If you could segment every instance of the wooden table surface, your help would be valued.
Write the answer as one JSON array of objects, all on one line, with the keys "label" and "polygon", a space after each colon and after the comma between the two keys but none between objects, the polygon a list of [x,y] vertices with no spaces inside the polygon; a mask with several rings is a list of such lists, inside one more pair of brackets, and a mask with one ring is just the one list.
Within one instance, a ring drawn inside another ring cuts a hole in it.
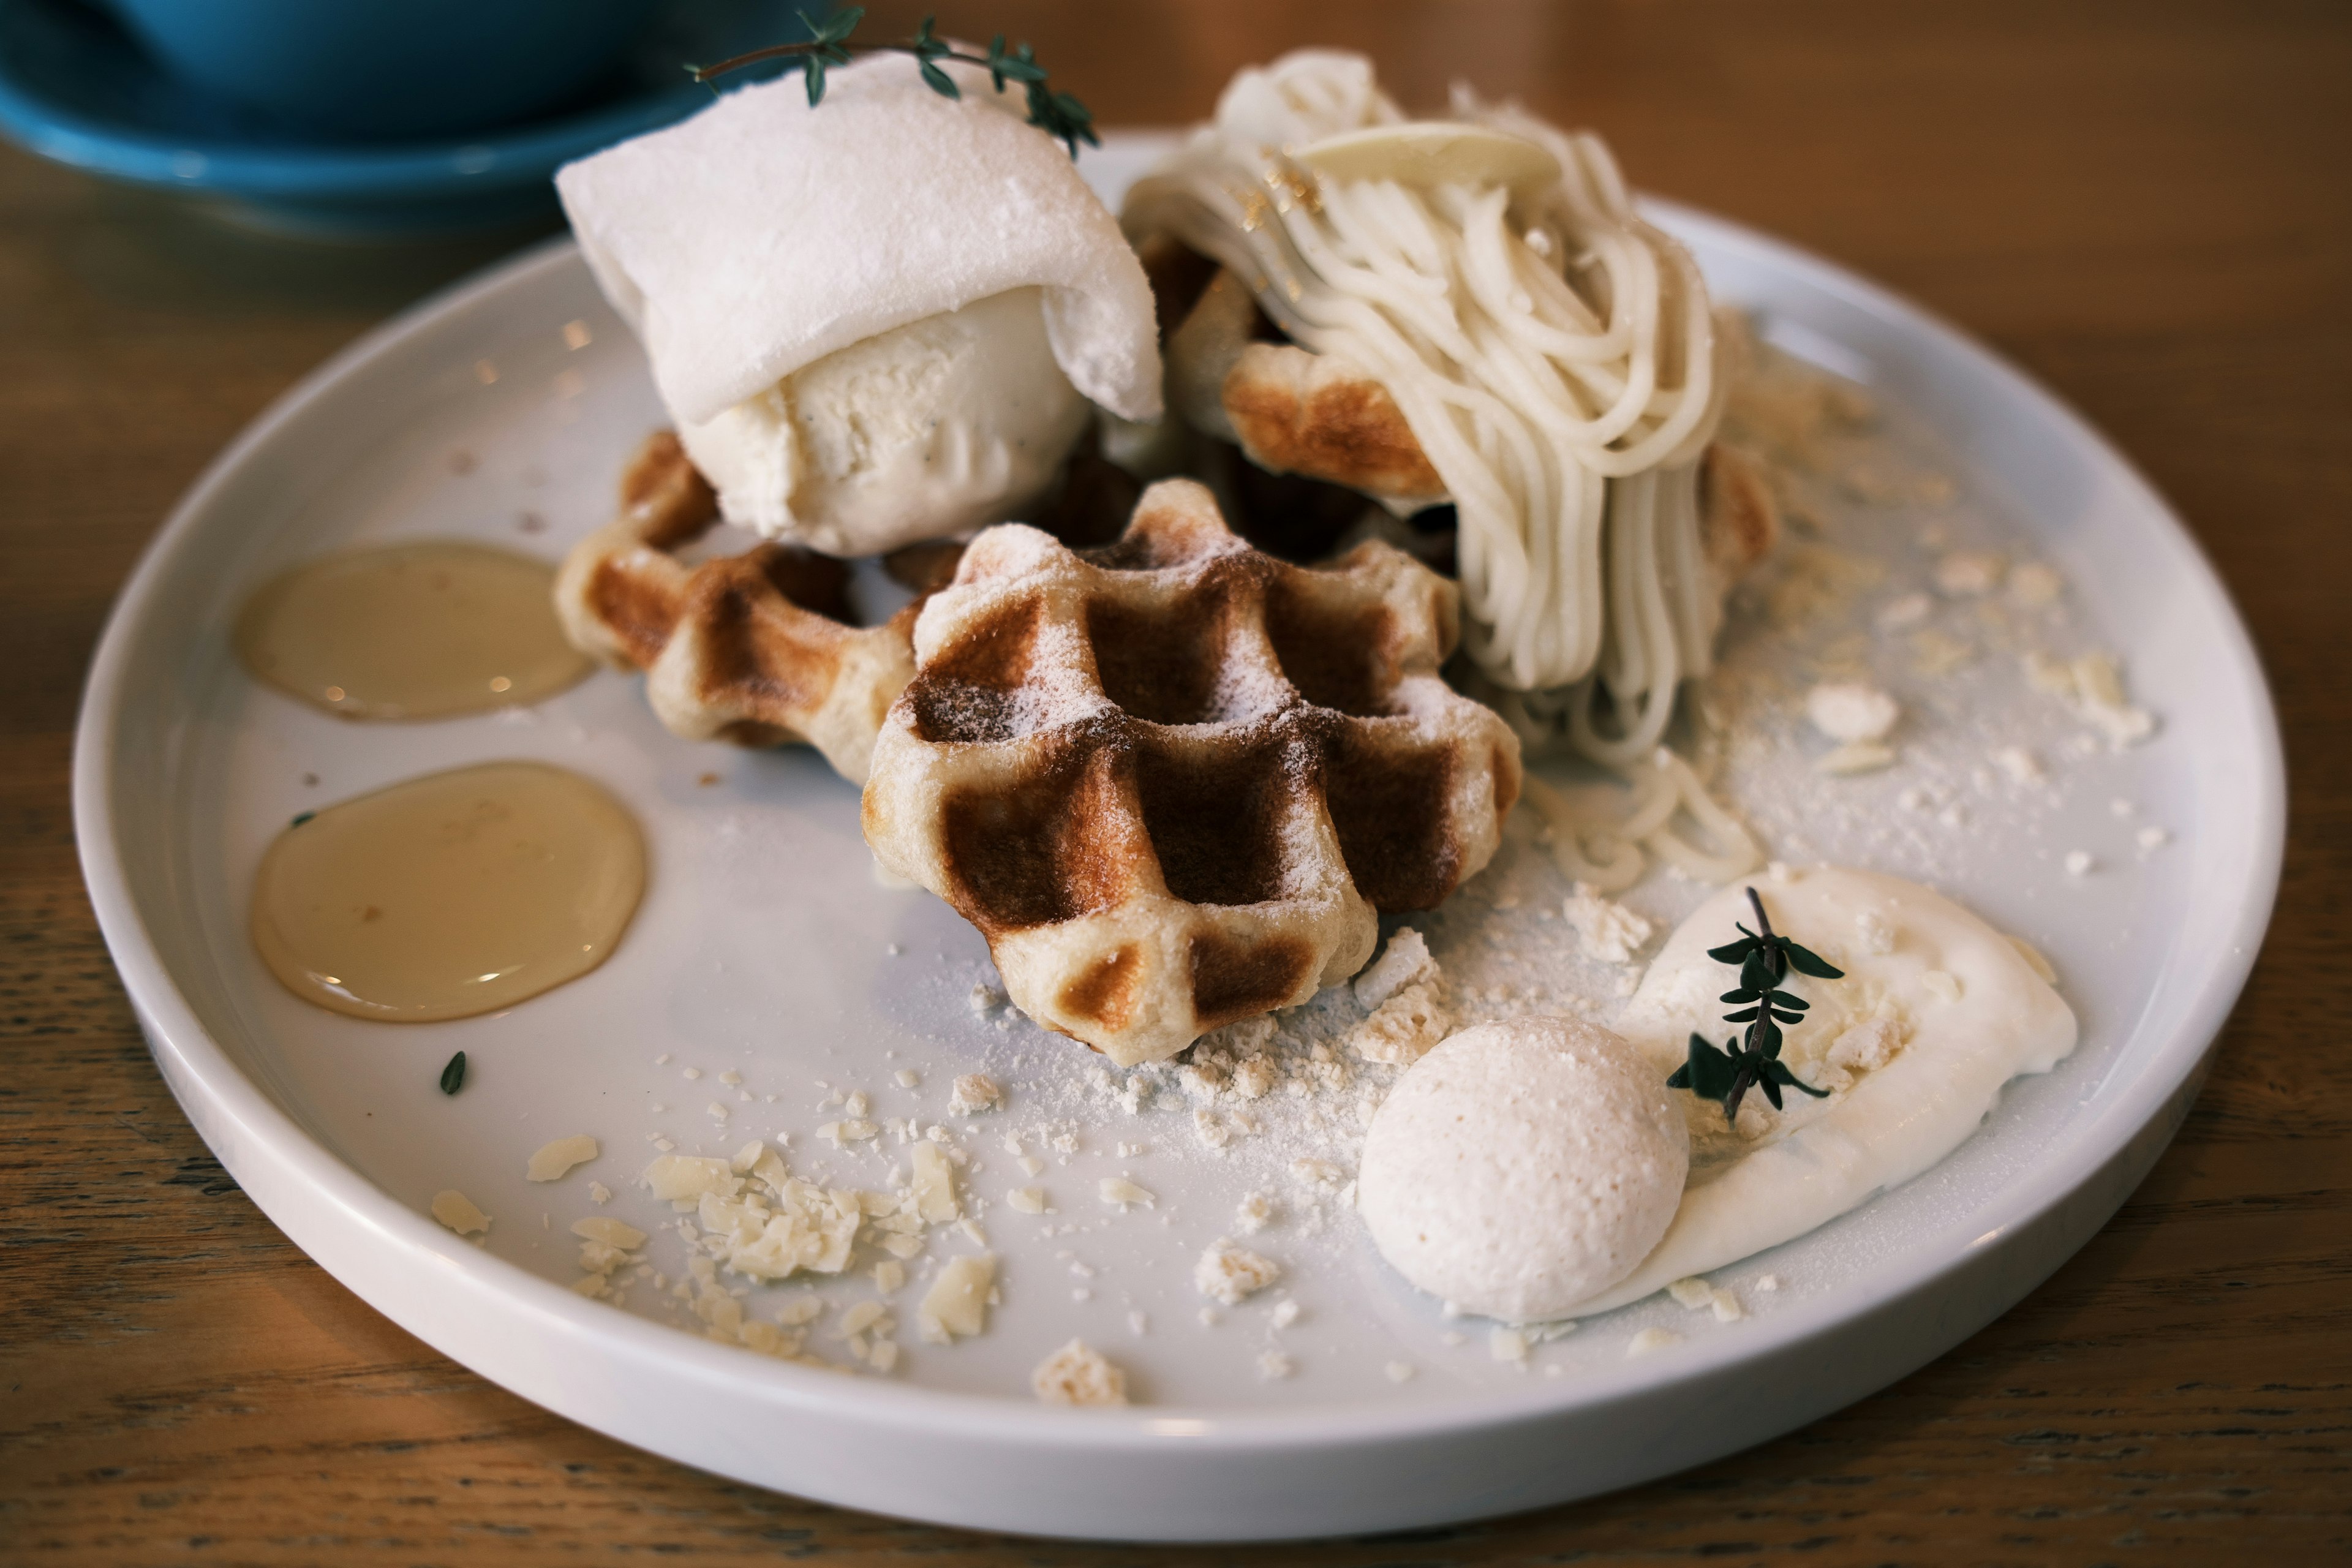
[{"label": "wooden table surface", "polygon": [[[257,1213],[190,1131],[152,1067],[89,912],[71,844],[67,768],[79,682],[110,600],[170,505],[212,455],[292,381],[368,325],[527,237],[364,249],[268,238],[0,150],[0,1552],[5,1562],[532,1563],[807,1557],[847,1563],[1433,1564],[1538,1562],[2312,1562],[2352,1557],[2351,1050],[2328,1020],[2352,1014],[2352,698],[2345,630],[2352,546],[2352,8],[2330,5],[1689,3],[1366,5],[1338,0],[1166,0],[1121,5],[943,5],[958,31],[1022,35],[1110,123],[1198,118],[1233,68],[1293,46],[1323,41],[1372,50],[1408,102],[1433,104],[1455,75],[1605,133],[1640,184],[1773,230],[1883,280],[1992,342],[2104,426],[2188,517],[2249,616],[2287,728],[2294,814],[2277,921],[2194,1113],[2145,1185],[2087,1248],[2004,1319],[1895,1387],[1764,1447],[1633,1491],[1528,1517],[1383,1540],[1210,1552],[999,1540],[869,1518],[746,1489],[627,1448],[528,1405],[408,1338],[325,1276]],[[876,19],[901,32],[913,8],[889,5]]]}]

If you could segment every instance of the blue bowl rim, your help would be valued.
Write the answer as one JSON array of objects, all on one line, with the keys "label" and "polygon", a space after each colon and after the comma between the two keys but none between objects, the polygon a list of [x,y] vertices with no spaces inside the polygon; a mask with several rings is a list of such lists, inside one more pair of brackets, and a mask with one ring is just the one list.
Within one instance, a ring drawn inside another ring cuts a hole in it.
[{"label": "blue bowl rim", "polygon": [[60,163],[130,183],[155,187],[274,197],[356,200],[485,191],[538,182],[568,160],[675,121],[692,110],[693,88],[650,92],[604,107],[501,129],[488,134],[383,144],[227,142],[200,138],[182,139],[133,130],[63,107],[9,73],[0,57],[0,132],[36,154]]}]

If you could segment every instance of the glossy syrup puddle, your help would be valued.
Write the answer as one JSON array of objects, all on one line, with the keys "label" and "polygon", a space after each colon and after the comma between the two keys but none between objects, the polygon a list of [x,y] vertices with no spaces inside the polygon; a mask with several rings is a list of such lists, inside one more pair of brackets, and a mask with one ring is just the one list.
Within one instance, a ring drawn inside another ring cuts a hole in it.
[{"label": "glossy syrup puddle", "polygon": [[266,965],[299,997],[341,1013],[385,1021],[432,1022],[490,1012],[527,999],[593,970],[613,951],[636,908],[646,875],[643,840],[633,816],[600,785],[568,771],[539,763],[510,762],[478,765],[410,780],[297,819],[269,847],[256,876],[252,934]]},{"label": "glossy syrup puddle", "polygon": [[239,658],[255,678],[343,717],[372,720],[439,719],[543,700],[584,678],[593,663],[567,642],[552,605],[553,566],[528,556],[457,541],[428,541],[341,552],[291,569],[267,583],[251,597],[238,619],[234,640]]}]

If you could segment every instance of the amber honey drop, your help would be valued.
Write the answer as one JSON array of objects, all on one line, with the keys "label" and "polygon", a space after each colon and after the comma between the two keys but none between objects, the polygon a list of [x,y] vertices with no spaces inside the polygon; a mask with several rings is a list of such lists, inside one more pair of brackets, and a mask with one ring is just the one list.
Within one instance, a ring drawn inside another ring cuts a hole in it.
[{"label": "amber honey drop", "polygon": [[431,1023],[508,1007],[588,973],[608,957],[626,929],[644,889],[646,855],[632,815],[601,786],[567,770],[532,763],[496,763],[420,777],[320,810],[282,832],[263,858],[255,883],[251,931],[263,962],[289,990],[309,1002],[357,1017]]},{"label": "amber honey drop", "polygon": [[346,552],[296,567],[266,583],[249,600],[238,620],[234,641],[240,659],[257,679],[343,717],[383,721],[438,719],[540,701],[574,684],[590,671],[593,662],[567,643],[552,603],[553,566],[505,550],[456,541],[427,541]]}]

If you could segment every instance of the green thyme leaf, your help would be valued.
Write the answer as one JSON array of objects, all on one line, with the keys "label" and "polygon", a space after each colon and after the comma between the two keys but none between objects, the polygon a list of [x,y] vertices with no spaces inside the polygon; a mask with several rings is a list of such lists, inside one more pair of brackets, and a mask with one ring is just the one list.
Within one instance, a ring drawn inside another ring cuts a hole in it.
[{"label": "green thyme leaf", "polygon": [[1668,1080],[1671,1087],[1689,1088],[1702,1099],[1720,1100],[1731,1090],[1738,1071],[1733,1058],[1695,1032],[1689,1037],[1686,1061]]},{"label": "green thyme leaf", "polygon": [[1829,1091],[1816,1089],[1797,1079],[1785,1065],[1775,1059],[1767,1062],[1763,1069],[1764,1081],[1795,1089],[1813,1098],[1828,1098]]},{"label": "green thyme leaf", "polygon": [[834,12],[822,25],[810,23],[805,12],[800,13],[803,22],[809,23],[814,38],[819,43],[836,44],[847,39],[865,16],[864,6],[847,6]]},{"label": "green thyme leaf", "polygon": [[465,1080],[467,1067],[467,1054],[462,1049],[454,1055],[446,1065],[439,1077],[439,1088],[446,1096],[453,1096],[459,1091]]},{"label": "green thyme leaf", "polygon": [[1799,972],[1817,978],[1831,979],[1843,978],[1844,972],[1834,967],[1809,950],[1787,939],[1782,939],[1782,946],[1790,961]]},{"label": "green thyme leaf", "polygon": [[695,79],[709,85],[718,76],[761,61],[781,60],[785,71],[802,70],[810,107],[815,108],[824,97],[827,68],[850,63],[854,51],[903,53],[914,58],[926,87],[950,100],[961,98],[958,84],[936,62],[948,58],[988,68],[994,89],[1003,93],[1009,79],[1024,86],[1030,123],[1064,143],[1074,159],[1080,142],[1099,147],[1090,111],[1077,97],[1048,89],[1046,69],[1036,62],[1033,47],[1025,42],[1008,49],[1003,34],[994,36],[985,56],[964,53],[937,36],[935,17],[926,16],[911,39],[898,43],[851,44],[851,36],[865,16],[864,7],[848,5],[819,21],[799,13],[810,37],[807,42],[774,45],[745,53],[709,66],[687,68]]},{"label": "green thyme leaf", "polygon": [[[1785,1039],[1781,1026],[1802,1024],[1811,1005],[1805,999],[1780,988],[1790,967],[1820,978],[1843,978],[1843,973],[1804,948],[1773,931],[1759,895],[1752,887],[1746,891],[1758,922],[1757,931],[1737,923],[1742,940],[1707,950],[1710,959],[1739,968],[1741,984],[1717,997],[1738,1009],[1724,1016],[1727,1022],[1747,1026],[1743,1037],[1731,1040],[1721,1051],[1694,1033],[1685,1063],[1667,1079],[1669,1088],[1684,1089],[1722,1106],[1727,1126],[1735,1124],[1739,1104],[1750,1088],[1759,1089],[1776,1110],[1782,1108],[1781,1088],[1794,1088],[1810,1096],[1823,1099],[1828,1093],[1802,1082],[1779,1059]],[[1040,94],[1033,89],[1033,119]]]}]

